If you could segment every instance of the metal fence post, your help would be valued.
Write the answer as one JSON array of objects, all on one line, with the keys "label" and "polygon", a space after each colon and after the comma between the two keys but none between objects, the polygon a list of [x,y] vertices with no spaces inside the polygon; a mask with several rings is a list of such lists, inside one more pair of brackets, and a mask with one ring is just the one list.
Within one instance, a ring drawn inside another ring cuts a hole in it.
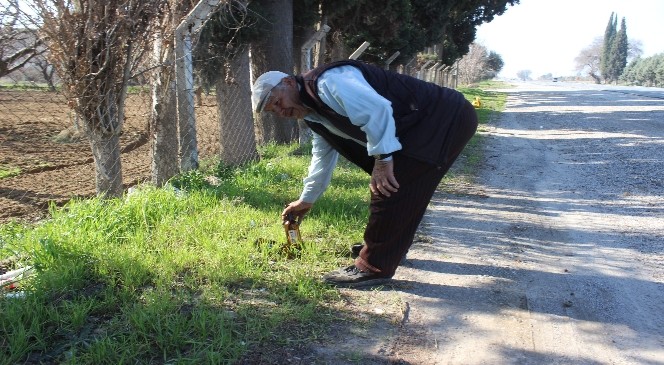
[{"label": "metal fence post", "polygon": [[426,67],[434,61],[430,60],[423,65],[417,73],[417,78],[423,80],[427,79],[426,78]]},{"label": "metal fence post", "polygon": [[418,57],[413,57],[409,62],[408,61],[404,67],[404,73],[410,76],[413,76],[411,70],[412,70],[412,66],[411,65],[417,58]]},{"label": "metal fence post", "polygon": [[366,49],[370,44],[370,43],[365,41],[358,49],[349,56],[349,60],[350,59],[356,60]]},{"label": "metal fence post", "polygon": [[311,52],[313,48],[329,31],[331,29],[328,25],[324,24],[309,40],[307,40],[301,48],[301,73],[304,73],[312,68]]},{"label": "metal fence post", "polygon": [[440,62],[436,62],[432,67],[428,69],[428,79],[427,81],[434,83],[436,82],[436,71],[439,66],[440,66]]},{"label": "metal fence post", "polygon": [[454,71],[453,75],[454,79],[454,88],[456,89],[458,86],[458,77],[459,77],[458,73],[459,69],[459,64],[457,60],[454,65]]},{"label": "metal fence post", "polygon": [[447,66],[443,64],[435,70],[436,74],[436,78],[437,82],[436,83],[440,86],[444,86],[444,84],[442,70]]},{"label": "metal fence post", "polygon": [[386,60],[385,67],[386,70],[389,70],[390,65],[394,60],[395,59],[401,54],[399,53],[401,52],[397,51],[395,53]]},{"label": "metal fence post", "polygon": [[220,3],[220,0],[203,0],[198,3],[184,18],[175,31],[175,52],[176,62],[175,66],[178,119],[180,142],[180,167],[183,172],[198,168],[198,154],[196,136],[196,126],[194,104],[192,51],[191,36],[199,31],[212,13]]},{"label": "metal fence post", "polygon": [[449,78],[450,74],[451,66],[447,66],[443,68],[444,78],[444,86],[448,87],[449,85]]},{"label": "metal fence post", "polygon": [[[318,42],[319,42],[324,38],[331,28],[328,25],[324,24],[312,37],[307,40],[301,48],[301,68],[300,73],[304,73],[308,71],[313,67],[312,62],[312,50]],[[311,138],[311,131],[306,124],[302,120],[298,120],[299,136],[299,141],[300,145],[307,143]]]}]

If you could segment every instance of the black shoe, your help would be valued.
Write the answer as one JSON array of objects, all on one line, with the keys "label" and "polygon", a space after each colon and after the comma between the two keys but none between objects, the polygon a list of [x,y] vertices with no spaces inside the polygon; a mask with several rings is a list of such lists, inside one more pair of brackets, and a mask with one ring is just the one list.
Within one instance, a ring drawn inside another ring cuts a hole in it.
[{"label": "black shoe", "polygon": [[363,272],[354,265],[333,271],[323,276],[323,280],[327,283],[337,287],[352,288],[377,285],[383,284],[390,281],[392,279],[387,277],[382,277],[375,273],[369,272]]},{"label": "black shoe", "polygon": [[351,247],[351,258],[354,258],[352,259],[359,257],[360,252],[364,246],[363,244],[353,244]]}]

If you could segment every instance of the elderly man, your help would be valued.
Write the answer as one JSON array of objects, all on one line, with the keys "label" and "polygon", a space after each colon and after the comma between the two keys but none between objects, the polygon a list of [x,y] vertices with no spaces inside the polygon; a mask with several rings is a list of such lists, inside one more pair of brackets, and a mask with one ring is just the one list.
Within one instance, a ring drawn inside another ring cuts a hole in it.
[{"label": "elderly man", "polygon": [[255,112],[270,112],[282,117],[304,119],[313,132],[312,159],[301,196],[282,211],[282,218],[291,213],[300,219],[307,213],[329,185],[339,153],[371,175],[369,186],[371,193],[370,214],[364,235],[364,245],[353,265],[326,274],[323,278],[328,283],[342,287],[353,287],[382,284],[393,276],[402,258],[413,243],[414,236],[428,204],[440,181],[477,129],[477,116],[473,107],[459,92],[357,61],[345,60],[321,66],[298,77],[272,70],[257,78],[252,88],[252,106]]}]

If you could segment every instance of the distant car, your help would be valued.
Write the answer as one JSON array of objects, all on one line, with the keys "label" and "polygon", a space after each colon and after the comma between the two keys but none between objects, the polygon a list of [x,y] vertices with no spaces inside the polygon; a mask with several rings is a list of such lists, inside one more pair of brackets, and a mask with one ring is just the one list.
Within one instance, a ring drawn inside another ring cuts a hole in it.
[{"label": "distant car", "polygon": [[558,78],[556,77],[555,77],[551,80],[554,82],[558,82]]}]

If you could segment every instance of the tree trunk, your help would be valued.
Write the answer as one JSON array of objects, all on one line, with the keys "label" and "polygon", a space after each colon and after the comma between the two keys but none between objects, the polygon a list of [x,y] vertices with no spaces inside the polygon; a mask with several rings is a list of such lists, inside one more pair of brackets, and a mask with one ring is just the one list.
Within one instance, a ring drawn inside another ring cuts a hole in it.
[{"label": "tree trunk", "polygon": [[[266,21],[261,23],[266,35],[252,44],[251,52],[252,74],[255,79],[265,72],[273,70],[280,71],[290,74],[294,73],[293,50],[293,7],[292,0],[258,0],[259,6],[265,10],[265,17]],[[286,120],[278,118],[269,113],[262,113],[256,116],[256,140],[260,145],[273,141],[280,143],[288,143],[298,138],[296,120]]]},{"label": "tree trunk", "polygon": [[161,42],[157,40],[154,46],[154,61],[159,65],[156,69],[152,93],[152,115],[150,121],[152,168],[152,183],[158,186],[163,186],[168,180],[179,172],[178,155],[178,125],[175,92],[175,82],[173,66],[174,62],[174,53],[172,44],[165,50],[161,50]]},{"label": "tree trunk", "polygon": [[86,111],[99,111],[99,113],[86,113],[85,118],[86,131],[90,141],[90,145],[95,163],[95,178],[97,195],[105,198],[109,198],[121,196],[123,191],[122,182],[122,169],[120,157],[120,132],[122,129],[122,122],[118,120],[119,116],[123,115],[122,111],[123,105],[118,105],[117,100],[110,94],[106,99],[109,103],[103,103],[97,104],[97,108],[91,108]]},{"label": "tree trunk", "polygon": [[293,31],[294,35],[293,46],[294,73],[298,74],[302,73],[308,70],[303,69],[304,65],[302,65],[302,48],[305,43],[315,34],[315,30],[312,28],[301,28]]},{"label": "tree trunk", "polygon": [[95,163],[96,181],[96,189],[97,195],[104,197],[118,197],[122,195],[123,191],[121,161],[120,156],[119,135],[113,134],[108,136],[102,135],[94,134],[90,136],[91,146]]},{"label": "tree trunk", "polygon": [[[304,64],[303,56],[304,56],[302,48],[307,41],[315,35],[316,31],[312,28],[301,28],[299,29],[294,29],[294,39],[293,56],[295,64],[295,73],[300,74],[309,71],[310,67]],[[310,129],[304,121],[305,120],[297,120],[298,134],[298,141],[300,145],[308,143],[312,137],[312,133]],[[307,57],[311,60],[315,49],[312,49]],[[315,62],[311,61],[311,66],[315,67]]]},{"label": "tree trunk", "polygon": [[225,165],[233,166],[245,163],[256,158],[257,154],[252,113],[250,107],[251,103],[250,96],[251,92],[250,87],[249,56],[248,46],[243,50],[239,52],[229,60],[224,70],[224,75],[219,78],[216,85],[220,127],[220,159]]}]

